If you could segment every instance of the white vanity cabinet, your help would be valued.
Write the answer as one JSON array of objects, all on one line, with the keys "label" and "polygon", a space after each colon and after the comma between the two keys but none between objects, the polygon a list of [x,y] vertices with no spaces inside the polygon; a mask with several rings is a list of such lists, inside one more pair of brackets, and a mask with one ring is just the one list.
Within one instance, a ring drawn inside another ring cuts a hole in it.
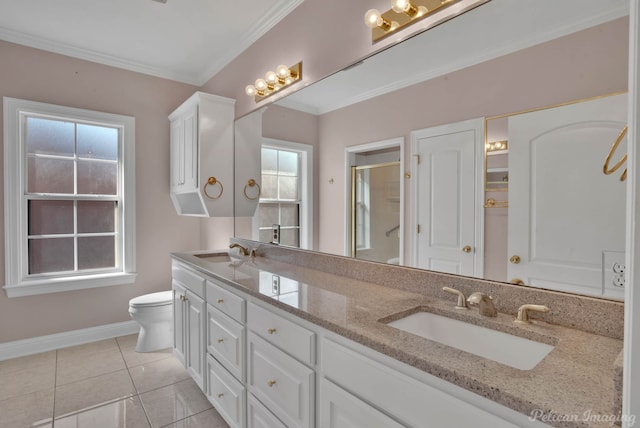
[{"label": "white vanity cabinet", "polygon": [[315,333],[263,307],[250,302],[247,306],[248,346],[247,364],[248,368],[247,385],[250,394],[256,398],[287,427],[311,428],[315,426],[315,371],[312,366],[315,361]]},{"label": "white vanity cabinet", "polygon": [[183,215],[207,217],[233,217],[233,144],[234,100],[201,92],[196,92],[170,115],[170,195],[178,214]]},{"label": "white vanity cabinet", "polygon": [[245,376],[246,354],[245,299],[226,289],[224,285],[211,278],[206,278],[207,321],[207,388],[205,392],[209,400],[231,427],[242,428],[246,426],[246,397]]},{"label": "white vanity cabinet", "polygon": [[203,389],[205,388],[205,346],[206,308],[204,298],[204,279],[180,265],[174,263],[172,269],[173,281],[172,281],[174,308],[174,353],[187,369],[196,383]]},{"label": "white vanity cabinet", "polygon": [[325,378],[320,378],[319,383],[318,420],[319,426],[329,428],[360,427],[395,428],[402,428],[404,427],[380,411],[354,396]]},{"label": "white vanity cabinet", "polygon": [[179,262],[173,261],[173,277],[175,316],[175,354],[184,364],[210,401],[231,427],[238,428],[315,428],[374,427],[378,428],[475,426],[505,428],[547,426],[522,414],[416,368],[407,365],[274,306],[208,275],[202,274]]}]

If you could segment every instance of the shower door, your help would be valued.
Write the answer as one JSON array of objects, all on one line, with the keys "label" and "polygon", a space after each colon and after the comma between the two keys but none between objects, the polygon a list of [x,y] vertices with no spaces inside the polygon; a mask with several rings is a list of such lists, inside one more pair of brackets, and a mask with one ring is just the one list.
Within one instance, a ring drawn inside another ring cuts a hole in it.
[{"label": "shower door", "polygon": [[398,264],[400,252],[400,162],[385,163],[352,167],[351,192],[351,256],[355,258],[386,263]]}]

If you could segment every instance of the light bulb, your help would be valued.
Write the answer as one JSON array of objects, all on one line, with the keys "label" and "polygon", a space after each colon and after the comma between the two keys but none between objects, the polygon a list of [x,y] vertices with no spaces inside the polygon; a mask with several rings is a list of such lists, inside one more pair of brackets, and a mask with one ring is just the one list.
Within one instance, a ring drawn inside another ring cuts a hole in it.
[{"label": "light bulb", "polygon": [[256,93],[256,89],[254,85],[247,85],[245,88],[245,93],[249,96],[254,96]]},{"label": "light bulb", "polygon": [[382,19],[381,14],[377,9],[369,9],[365,14],[364,18],[365,22],[365,26],[366,25],[370,28],[375,28],[379,26],[378,22]]},{"label": "light bulb", "polygon": [[289,77],[290,73],[289,67],[288,67],[284,65],[279,65],[276,69],[276,73],[278,77],[283,79],[287,77]]},{"label": "light bulb", "polygon": [[411,17],[415,17],[418,13],[418,9],[412,4],[410,0],[392,0],[392,9],[397,13],[404,13]]},{"label": "light bulb", "polygon": [[268,71],[265,75],[265,79],[267,83],[272,85],[276,83],[277,79],[277,77],[276,73],[272,71]]},{"label": "light bulb", "polygon": [[267,90],[267,84],[265,80],[260,78],[256,80],[254,84],[257,91],[264,91],[266,88]]}]

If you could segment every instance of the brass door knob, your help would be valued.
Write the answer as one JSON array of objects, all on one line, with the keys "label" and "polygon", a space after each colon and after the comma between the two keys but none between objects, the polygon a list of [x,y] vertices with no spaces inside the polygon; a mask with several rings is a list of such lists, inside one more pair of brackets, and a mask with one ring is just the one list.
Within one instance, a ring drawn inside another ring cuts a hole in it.
[{"label": "brass door knob", "polygon": [[218,304],[222,304],[224,301],[224,299],[220,298],[216,300],[218,301],[217,302]]},{"label": "brass door knob", "polygon": [[268,329],[267,330],[268,334],[272,334],[276,333],[276,329],[274,328],[270,328]]},{"label": "brass door knob", "polygon": [[467,245],[463,247],[462,250],[465,253],[470,253],[472,251],[472,247],[468,245]]},{"label": "brass door knob", "polygon": [[276,383],[276,381],[274,380],[269,380],[267,383],[267,384],[269,387],[273,387]]},{"label": "brass door knob", "polygon": [[520,256],[516,255],[514,255],[510,257],[509,261],[513,264],[519,264],[521,260]]}]

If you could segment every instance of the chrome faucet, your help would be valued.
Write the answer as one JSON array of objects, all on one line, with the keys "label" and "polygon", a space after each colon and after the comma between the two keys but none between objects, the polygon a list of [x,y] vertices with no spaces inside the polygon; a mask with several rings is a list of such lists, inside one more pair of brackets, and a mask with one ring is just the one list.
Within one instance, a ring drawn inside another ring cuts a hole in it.
[{"label": "chrome faucet", "polygon": [[493,317],[497,317],[497,311],[493,303],[492,297],[491,297],[484,293],[480,292],[474,292],[468,297],[467,302],[470,306],[478,306],[479,312],[482,316]]},{"label": "chrome faucet", "polygon": [[250,255],[250,254],[249,250],[245,247],[237,243],[233,243],[229,245],[229,249],[238,248],[240,253],[246,256]]}]

